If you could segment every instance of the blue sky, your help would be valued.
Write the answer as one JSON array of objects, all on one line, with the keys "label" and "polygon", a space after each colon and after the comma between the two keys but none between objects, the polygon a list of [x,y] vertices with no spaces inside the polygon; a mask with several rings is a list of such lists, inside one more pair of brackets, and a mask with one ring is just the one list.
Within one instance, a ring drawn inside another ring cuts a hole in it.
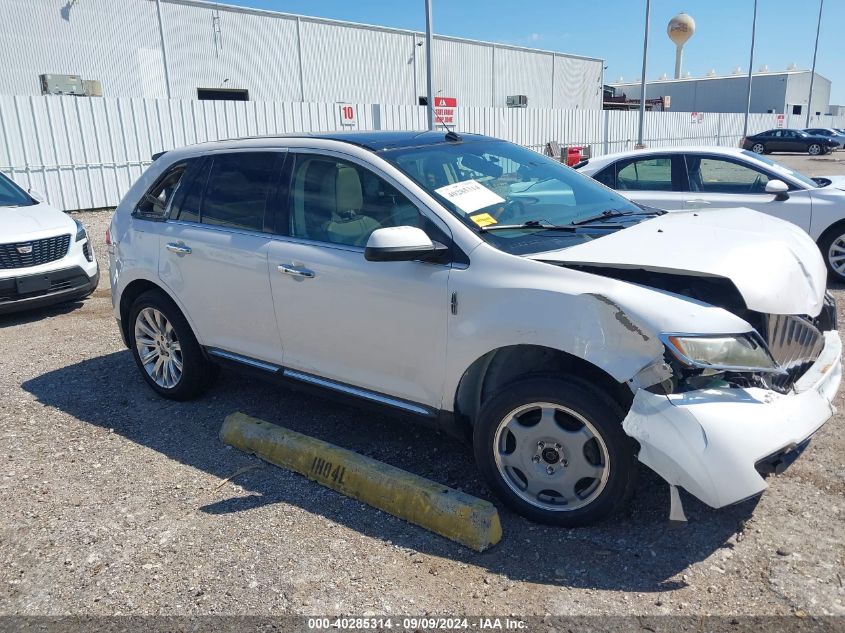
[{"label": "blue sky", "polygon": [[[435,33],[515,44],[603,58],[606,62],[605,81],[612,82],[623,76],[626,81],[637,80],[640,74],[645,0],[433,0]],[[698,29],[685,48],[684,70],[700,77],[713,68],[719,74],[728,74],[739,65],[747,73],[753,0],[652,0],[652,11],[648,77],[653,80],[665,72],[671,76],[674,70],[674,46],[666,35],[666,25],[672,16],[682,11],[694,17]],[[758,0],[757,43],[755,53],[755,70],[765,64],[772,70],[783,70],[792,62],[800,68],[811,68],[819,0]],[[418,30],[425,28],[423,0],[223,0],[224,3]],[[845,0],[825,0],[816,71],[832,81],[831,104],[845,104]]]}]

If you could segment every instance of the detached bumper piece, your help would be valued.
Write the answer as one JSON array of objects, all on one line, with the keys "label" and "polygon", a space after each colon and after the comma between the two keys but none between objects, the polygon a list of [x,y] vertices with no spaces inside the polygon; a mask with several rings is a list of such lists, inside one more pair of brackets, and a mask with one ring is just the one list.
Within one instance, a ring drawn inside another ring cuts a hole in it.
[{"label": "detached bumper piece", "polygon": [[775,470],[785,467],[792,457],[834,413],[832,402],[842,377],[841,357],[842,344],[837,331],[827,331],[822,336],[822,347],[814,363],[801,374],[788,394],[756,387],[703,389],[668,395],[655,394],[640,388],[623,423],[624,431],[640,443],[639,460],[654,470],[671,485],[681,487],[711,507],[717,508],[739,502],[762,492],[768,486],[761,475],[767,462],[773,463]]},{"label": "detached bumper piece", "polygon": [[83,298],[91,294],[96,288],[99,281],[99,270],[94,277],[89,277],[81,267],[74,267],[37,274],[4,279],[0,279],[0,315]]}]

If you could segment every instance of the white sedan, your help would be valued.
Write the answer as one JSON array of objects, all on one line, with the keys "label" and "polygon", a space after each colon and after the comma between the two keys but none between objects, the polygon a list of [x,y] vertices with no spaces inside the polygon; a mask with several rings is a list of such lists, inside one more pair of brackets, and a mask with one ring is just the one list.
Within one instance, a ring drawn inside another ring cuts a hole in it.
[{"label": "white sedan", "polygon": [[845,281],[845,176],[810,178],[758,154],[737,148],[705,147],[675,147],[630,151],[593,158],[576,165],[577,169],[638,203],[666,210],[733,208],[746,207],[790,221],[805,230],[818,244],[832,276],[839,281]]}]

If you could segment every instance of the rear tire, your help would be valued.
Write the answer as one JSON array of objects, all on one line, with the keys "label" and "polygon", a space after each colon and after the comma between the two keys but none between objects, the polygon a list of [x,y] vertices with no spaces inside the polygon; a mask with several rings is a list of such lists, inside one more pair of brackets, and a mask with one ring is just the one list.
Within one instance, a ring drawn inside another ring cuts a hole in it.
[{"label": "rear tire", "polygon": [[765,145],[761,143],[755,143],[751,148],[753,152],[759,154],[763,154],[766,152]]},{"label": "rear tire", "polygon": [[812,156],[817,156],[823,154],[823,149],[820,144],[814,143],[808,146],[808,154]]},{"label": "rear tire", "polygon": [[630,496],[636,477],[636,461],[632,442],[622,429],[623,411],[616,401],[590,384],[575,377],[530,377],[506,386],[496,395],[483,404],[473,429],[474,454],[479,469],[490,488],[511,509],[531,520],[559,526],[572,527],[595,523],[619,509]]},{"label": "rear tire", "polygon": [[165,398],[182,401],[195,398],[214,380],[218,369],[207,360],[186,319],[174,302],[161,291],[152,290],[137,296],[129,311],[128,335],[130,350],[143,378],[154,391]]}]

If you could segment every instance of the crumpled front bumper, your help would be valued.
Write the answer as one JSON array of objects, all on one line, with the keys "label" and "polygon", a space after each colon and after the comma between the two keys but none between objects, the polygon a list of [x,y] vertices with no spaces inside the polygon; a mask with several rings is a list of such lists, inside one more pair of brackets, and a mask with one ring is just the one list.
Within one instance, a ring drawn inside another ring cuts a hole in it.
[{"label": "crumpled front bumper", "polygon": [[842,377],[841,357],[842,344],[837,331],[824,333],[824,348],[815,363],[795,384],[793,393],[783,394],[760,388],[732,388],[699,390],[669,395],[659,395],[640,389],[635,395],[631,409],[623,422],[624,431],[640,443],[639,460],[663,477],[668,483],[682,487],[708,505],[717,508],[741,501],[762,492],[768,485],[754,467],[757,462],[771,455],[801,444],[828,420],[834,412],[833,401]]}]

